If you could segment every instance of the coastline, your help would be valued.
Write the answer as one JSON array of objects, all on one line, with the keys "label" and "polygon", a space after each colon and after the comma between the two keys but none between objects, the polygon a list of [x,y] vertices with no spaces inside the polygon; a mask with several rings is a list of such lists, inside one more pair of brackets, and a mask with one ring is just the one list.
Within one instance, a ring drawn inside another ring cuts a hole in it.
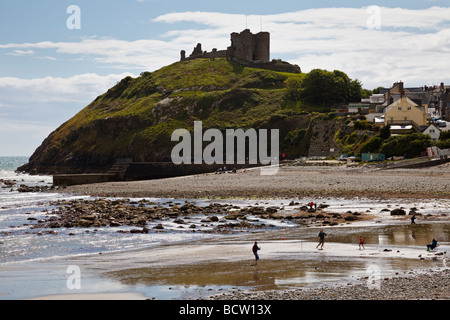
[{"label": "coastline", "polygon": [[[384,200],[407,199],[411,201],[423,199],[450,200],[450,192],[447,188],[450,171],[447,164],[439,167],[422,169],[379,170],[371,168],[323,167],[282,167],[277,176],[260,176],[258,169],[249,170],[245,173],[209,174],[160,180],[112,183],[68,187],[58,192],[97,197],[127,197],[207,199],[266,199],[279,198],[286,199],[345,198],[350,199],[367,198]],[[148,285],[160,281],[160,270],[173,269],[181,272],[178,276],[164,275],[173,281],[190,283],[188,279],[181,280],[181,273],[196,270],[198,278],[212,270],[221,270],[223,277],[230,277],[237,263],[242,265],[244,277],[252,277],[253,269],[248,270],[250,261],[247,245],[252,241],[263,238],[265,251],[261,267],[273,268],[275,273],[268,278],[279,277],[279,261],[293,266],[291,271],[297,268],[299,243],[310,248],[302,253],[313,259],[319,254],[325,257],[336,257],[337,253],[342,254],[341,258],[354,262],[363,257],[354,245],[329,243],[328,248],[335,249],[319,253],[314,249],[315,243],[295,240],[296,235],[286,236],[286,240],[274,239],[269,231],[264,239],[265,232],[250,232],[232,238],[231,242],[213,239],[205,241],[169,244],[129,252],[109,253],[69,259],[62,264],[78,264],[102,277],[106,273],[108,279],[125,285],[127,290],[113,293],[100,289],[94,293],[49,295],[44,294],[35,299],[52,300],[100,300],[129,299],[136,300],[158,298],[132,289],[138,284]],[[318,288],[301,288],[297,289],[283,288],[274,289],[269,286],[265,289],[254,292],[240,288],[233,289],[242,279],[234,279],[235,283],[227,283],[225,278],[218,281],[220,289],[216,292],[203,291],[195,293],[197,284],[188,284],[187,294],[175,299],[256,300],[278,300],[345,299],[387,300],[392,299],[449,299],[447,282],[431,281],[436,285],[428,287],[425,280],[430,277],[416,270],[431,270],[417,257],[425,250],[401,246],[399,256],[394,252],[383,252],[381,246],[371,249],[369,244],[369,250],[365,251],[363,260],[370,259],[370,254],[391,260],[406,259],[412,272],[406,272],[408,280],[398,280],[395,274],[383,275],[382,282],[388,288],[366,296],[367,285],[361,284],[362,278],[353,279],[339,288],[329,288],[329,283]],[[450,221],[448,216],[424,217],[424,221]],[[448,277],[448,273],[440,267],[427,272]],[[315,233],[320,226],[314,225],[304,229]],[[413,294],[419,286],[426,294],[420,296]],[[396,218],[401,223],[407,224],[407,216]],[[207,282],[202,284],[205,288],[217,286]],[[401,287],[402,295],[397,295],[395,287]],[[373,226],[376,222],[371,220],[365,221]],[[168,295],[161,299],[173,299]],[[333,227],[325,226],[331,230],[340,226]],[[174,266],[184,266],[180,270]],[[351,292],[360,292],[355,296]],[[295,228],[292,233],[299,232]],[[427,260],[435,258],[430,256]]]}]

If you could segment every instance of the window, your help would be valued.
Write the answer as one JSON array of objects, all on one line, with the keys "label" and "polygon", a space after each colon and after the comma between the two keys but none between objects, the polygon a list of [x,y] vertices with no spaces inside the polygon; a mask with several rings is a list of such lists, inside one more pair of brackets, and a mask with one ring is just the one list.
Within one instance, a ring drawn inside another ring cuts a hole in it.
[{"label": "window", "polygon": [[402,109],[402,107],[398,107],[398,110],[401,111]]},{"label": "window", "polygon": [[409,111],[413,108],[410,107],[408,107],[407,110]]}]

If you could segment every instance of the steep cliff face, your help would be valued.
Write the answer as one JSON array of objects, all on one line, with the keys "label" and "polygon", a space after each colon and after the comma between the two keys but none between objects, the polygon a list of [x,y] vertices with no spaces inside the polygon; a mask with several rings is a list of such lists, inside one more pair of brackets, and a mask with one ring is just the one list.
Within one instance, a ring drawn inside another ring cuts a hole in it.
[{"label": "steep cliff face", "polygon": [[171,141],[171,136],[174,130],[181,128],[192,130],[194,121],[203,121],[203,129],[216,128],[222,130],[229,128],[280,129],[280,152],[286,153],[291,157],[307,155],[309,146],[311,114],[285,109],[284,102],[287,79],[294,77],[302,78],[303,74],[291,74],[253,68],[248,68],[225,59],[200,59],[191,61],[182,61],[153,72],[145,72],[136,78],[127,77],[110,89],[48,136],[31,157],[28,164],[17,170],[41,174],[99,172],[107,171],[118,158],[131,158],[137,162],[151,162],[170,161],[171,151],[176,143]]}]

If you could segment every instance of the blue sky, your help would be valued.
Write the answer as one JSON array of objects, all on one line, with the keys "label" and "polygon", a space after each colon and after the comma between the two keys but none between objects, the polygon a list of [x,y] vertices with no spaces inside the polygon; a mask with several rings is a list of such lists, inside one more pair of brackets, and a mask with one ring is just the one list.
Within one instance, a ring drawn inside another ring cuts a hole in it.
[{"label": "blue sky", "polygon": [[[372,89],[378,86],[390,86],[393,82],[401,80],[408,86],[434,85],[441,82],[450,83],[450,1],[436,0],[412,1],[265,1],[187,1],[129,0],[110,1],[102,0],[42,0],[38,1],[2,0],[0,7],[0,156],[21,155],[30,156],[49,134],[126,75],[137,76],[144,71],[152,71],[179,60],[179,52],[183,49],[189,53],[199,41],[206,51],[213,48],[224,49],[229,45],[229,33],[243,31],[246,26],[254,32],[263,30],[271,32],[271,56],[298,64],[305,73],[314,68],[345,71],[350,77],[361,80],[365,88]],[[69,29],[66,22],[71,17],[66,8],[74,4],[80,8],[80,29]]]}]

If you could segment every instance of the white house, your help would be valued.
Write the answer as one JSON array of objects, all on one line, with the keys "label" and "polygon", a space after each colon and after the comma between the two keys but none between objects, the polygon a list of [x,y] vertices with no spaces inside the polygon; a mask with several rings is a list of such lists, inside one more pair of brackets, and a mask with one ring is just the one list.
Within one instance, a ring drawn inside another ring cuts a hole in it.
[{"label": "white house", "polygon": [[426,129],[421,132],[424,134],[429,134],[432,139],[432,140],[436,141],[438,140],[440,136],[441,130],[434,125],[435,124],[430,124]]}]

